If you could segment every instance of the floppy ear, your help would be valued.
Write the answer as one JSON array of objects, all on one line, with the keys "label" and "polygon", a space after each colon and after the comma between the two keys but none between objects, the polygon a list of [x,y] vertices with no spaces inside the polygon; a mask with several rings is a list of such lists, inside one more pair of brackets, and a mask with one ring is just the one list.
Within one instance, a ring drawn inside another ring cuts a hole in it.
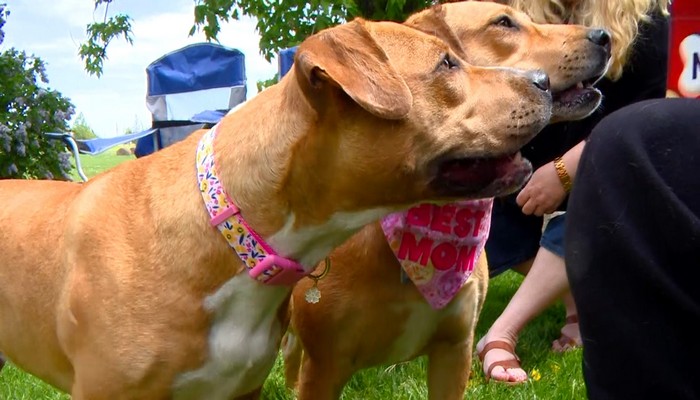
[{"label": "floppy ear", "polygon": [[446,10],[439,4],[429,8],[411,15],[404,23],[405,25],[431,35],[437,37],[446,42],[457,55],[464,60],[469,60],[457,35],[447,23],[445,19],[445,14]]},{"label": "floppy ear", "polygon": [[374,39],[362,19],[356,19],[351,22],[322,31],[304,41],[295,54],[294,66],[300,85],[308,90],[307,96],[317,96],[328,85],[338,87],[362,108],[376,116],[387,119],[399,119],[405,117],[411,109],[413,100],[411,92],[402,77],[395,70],[385,52]]}]

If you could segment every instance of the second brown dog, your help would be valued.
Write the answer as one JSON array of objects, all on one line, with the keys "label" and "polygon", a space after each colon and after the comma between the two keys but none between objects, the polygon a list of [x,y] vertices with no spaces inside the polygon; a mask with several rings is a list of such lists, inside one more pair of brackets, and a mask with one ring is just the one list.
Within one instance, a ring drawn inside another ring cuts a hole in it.
[{"label": "second brown dog", "polygon": [[[379,222],[366,227],[331,254],[332,268],[327,276],[317,283],[322,296],[318,304],[309,304],[303,296],[314,283],[310,280],[301,281],[294,290],[291,307],[291,327],[286,337],[284,349],[287,384],[298,389],[298,399],[335,399],[339,397],[346,382],[360,369],[406,361],[422,355],[428,355],[428,390],[431,399],[462,399],[470,371],[475,326],[484,301],[488,284],[488,270],[484,253],[480,256],[468,281],[445,308],[436,309],[430,306],[413,284],[401,282],[401,267],[388,242]],[[600,105],[601,95],[592,85],[605,73],[609,57],[609,37],[605,31],[570,25],[542,25],[533,23],[527,16],[509,7],[490,2],[461,2],[442,5],[414,15],[405,23],[450,41],[459,41],[472,64],[541,69],[549,74],[554,98],[553,121],[572,120],[586,117]]]}]

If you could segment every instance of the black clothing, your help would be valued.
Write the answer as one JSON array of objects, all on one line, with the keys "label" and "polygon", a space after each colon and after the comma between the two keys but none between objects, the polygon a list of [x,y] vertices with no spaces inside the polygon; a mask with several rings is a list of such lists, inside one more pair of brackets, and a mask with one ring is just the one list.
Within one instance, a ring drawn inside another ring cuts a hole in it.
[{"label": "black clothing", "polygon": [[583,152],[567,213],[566,256],[567,272],[578,312],[583,343],[583,366],[588,395],[591,400],[626,399],[700,399],[700,382],[697,372],[700,343],[693,321],[700,320],[700,177],[700,99],[660,99],[641,102],[622,109],[603,120],[592,133]]}]

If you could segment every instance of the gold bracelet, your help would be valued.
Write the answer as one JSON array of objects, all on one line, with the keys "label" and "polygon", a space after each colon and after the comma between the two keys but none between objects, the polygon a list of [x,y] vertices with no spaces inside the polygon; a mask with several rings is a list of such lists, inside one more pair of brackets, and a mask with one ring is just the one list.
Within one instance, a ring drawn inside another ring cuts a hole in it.
[{"label": "gold bracelet", "polygon": [[572,180],[567,171],[564,163],[562,157],[557,157],[553,160],[554,166],[560,181],[566,193],[569,193],[571,190],[573,185]]}]

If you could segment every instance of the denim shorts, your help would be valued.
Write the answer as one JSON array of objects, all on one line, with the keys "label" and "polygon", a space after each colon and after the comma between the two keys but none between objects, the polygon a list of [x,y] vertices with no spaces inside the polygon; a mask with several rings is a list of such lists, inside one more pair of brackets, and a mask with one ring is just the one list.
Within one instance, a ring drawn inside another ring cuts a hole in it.
[{"label": "denim shorts", "polygon": [[564,238],[565,214],[560,214],[550,219],[543,231],[544,218],[530,215],[525,215],[515,201],[515,194],[504,198],[496,198],[494,202],[489,238],[486,244],[486,252],[491,277],[495,276],[524,262],[535,257],[540,246],[563,258],[564,254]]}]

